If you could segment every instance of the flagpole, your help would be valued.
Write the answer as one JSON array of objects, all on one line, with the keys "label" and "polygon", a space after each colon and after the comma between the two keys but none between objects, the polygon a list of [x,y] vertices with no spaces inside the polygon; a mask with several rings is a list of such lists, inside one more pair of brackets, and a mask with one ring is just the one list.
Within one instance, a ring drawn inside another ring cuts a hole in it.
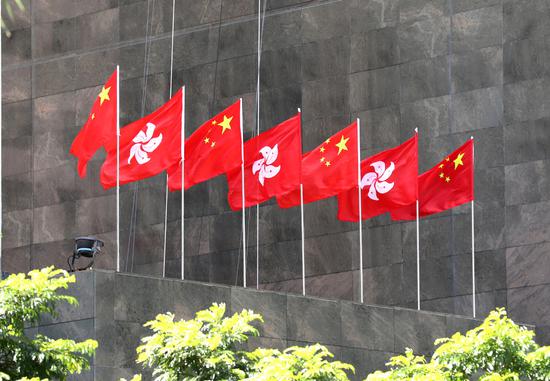
[{"label": "flagpole", "polygon": [[[260,71],[261,47],[261,0],[258,0],[258,24],[257,29],[258,33],[257,52],[257,103],[256,107],[257,127],[257,135],[261,134],[260,133]],[[260,208],[258,203],[256,206],[256,289],[259,289],[259,218]]]},{"label": "flagpole", "polygon": [[[473,313],[473,317],[476,318],[476,299],[475,295],[476,291],[475,274],[475,241],[474,218],[474,201],[472,198],[471,205],[471,239],[472,245],[471,249],[472,269],[472,293]],[[474,137],[471,135],[472,145],[472,173],[475,169],[475,154],[473,141]],[[472,180],[473,182],[473,175]]]},{"label": "flagpole", "polygon": [[[2,222],[3,210],[2,198],[3,194],[2,195],[3,190],[2,185],[2,169],[1,171],[2,163],[2,159],[1,161],[2,155],[2,104],[1,100],[2,92],[2,75],[1,71],[2,63],[2,43],[0,37],[0,280],[3,278],[2,273],[3,275],[2,260],[2,240],[3,226]],[[2,3],[0,0],[0,15],[2,11]]]},{"label": "flagpole", "polygon": [[[169,180],[169,176],[167,172],[166,178],[165,195],[165,202],[164,225],[163,255],[162,277],[164,278],[166,274],[166,258],[167,238],[168,208],[169,188],[168,184]],[[175,0],[172,0],[172,13],[171,36],[171,42],[170,65],[170,72],[169,95],[170,100],[172,96],[173,72],[173,62],[174,40],[175,11]]]},{"label": "flagpole", "polygon": [[242,98],[240,98],[239,106],[240,106],[241,143],[241,179],[242,213],[242,229],[243,251],[243,287],[247,287],[246,276],[246,235],[245,212],[245,184],[244,175],[245,177],[244,168],[244,125],[242,107]]},{"label": "flagpole", "polygon": [[363,256],[363,247],[362,240],[363,242],[362,221],[362,209],[361,186],[360,187],[361,179],[361,157],[360,134],[360,120],[361,119],[357,118],[357,176],[358,191],[359,231],[359,245],[360,265],[359,263],[360,271],[360,299],[361,303],[364,303],[364,297]]},{"label": "flagpole", "polygon": [[[417,309],[420,310],[420,262],[419,239],[419,216],[418,183],[418,179],[417,181],[417,189],[416,212],[416,250],[417,272]],[[418,135],[418,128],[415,128],[415,131]]]},{"label": "flagpole", "polygon": [[182,88],[182,103],[181,126],[181,158],[182,156],[181,165],[182,178],[181,183],[181,248],[181,279],[184,280],[185,278],[184,270],[185,260],[185,250],[184,246],[185,230],[184,218],[185,202],[185,173],[184,169],[185,159],[185,94],[185,85]]},{"label": "flagpole", "polygon": [[[300,181],[300,195],[301,229],[301,249],[302,271],[302,293],[305,297],[306,294],[305,283],[305,235],[304,212],[303,189],[302,181]],[[301,110],[302,109],[298,108],[298,112],[300,113],[300,129],[301,127]]]},{"label": "flagpole", "polygon": [[116,184],[116,221],[117,235],[116,233],[117,247],[116,271],[120,273],[120,105],[119,101],[120,97],[120,80],[119,65],[117,65],[117,85],[116,90],[117,94],[116,105],[116,124],[117,146],[117,170],[116,177],[117,175]]}]

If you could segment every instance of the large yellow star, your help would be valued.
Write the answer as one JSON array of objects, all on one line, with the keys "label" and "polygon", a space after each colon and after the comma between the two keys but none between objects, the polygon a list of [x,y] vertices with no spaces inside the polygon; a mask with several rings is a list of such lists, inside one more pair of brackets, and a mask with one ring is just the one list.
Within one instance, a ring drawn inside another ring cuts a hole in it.
[{"label": "large yellow star", "polygon": [[457,169],[459,165],[464,165],[462,161],[462,159],[464,155],[464,153],[460,153],[453,161],[455,166],[455,170]]},{"label": "large yellow star", "polygon": [[348,143],[349,138],[344,138],[343,134],[341,138],[341,139],[336,145],[338,148],[338,155],[340,154],[342,150],[346,150],[347,151],[348,149],[346,145],[347,141]]},{"label": "large yellow star", "polygon": [[222,135],[224,134],[226,130],[231,129],[231,125],[230,124],[233,118],[233,116],[232,116],[229,118],[227,118],[224,114],[223,121],[217,124],[222,127]]},{"label": "large yellow star", "polygon": [[102,105],[105,100],[110,100],[109,93],[111,87],[109,87],[105,88],[104,85],[99,95],[98,96],[100,99],[100,106]]},{"label": "large yellow star", "polygon": [[321,153],[324,153],[325,151],[325,147],[321,147],[320,150]]}]

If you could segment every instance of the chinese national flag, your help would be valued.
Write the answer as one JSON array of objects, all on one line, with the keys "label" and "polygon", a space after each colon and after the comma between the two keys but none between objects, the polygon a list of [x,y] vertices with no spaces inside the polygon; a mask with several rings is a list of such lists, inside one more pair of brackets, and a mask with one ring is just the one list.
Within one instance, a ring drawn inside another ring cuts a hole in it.
[{"label": "chinese national flag", "polygon": [[[362,202],[362,219],[367,219],[416,202],[417,196],[418,159],[417,150],[417,133],[415,136],[399,146],[382,152],[362,161],[361,166],[362,177],[360,181]],[[338,220],[358,222],[358,189],[356,187],[338,195]]]},{"label": "chinese national flag", "polygon": [[[182,90],[180,89],[168,102],[152,113],[122,128],[120,132],[120,185],[156,175],[181,161],[181,146]],[[116,185],[117,157],[116,139],[112,139],[107,147],[107,157],[101,168],[101,182],[105,190]]]},{"label": "chinese national flag", "polygon": [[[419,176],[418,180],[419,196],[419,216],[426,216],[444,211],[451,208],[461,205],[474,199],[474,178],[473,139],[471,139],[444,159],[433,168]],[[412,220],[416,219],[416,205],[414,204],[391,212],[391,216],[393,220]]]},{"label": "chinese national flag", "polygon": [[[239,100],[198,128],[185,142],[185,189],[241,166],[241,120],[240,109],[241,105]],[[170,170],[168,183],[170,191],[181,190],[182,183],[181,162]]]},{"label": "chinese national flag", "polygon": [[78,174],[83,179],[86,175],[86,168],[88,162],[99,148],[103,146],[110,139],[116,137],[117,117],[117,98],[118,94],[117,87],[117,71],[115,70],[103,87],[93,105],[90,113],[88,119],[73,142],[69,152],[78,158]]},{"label": "chinese national flag", "polygon": [[[320,146],[304,155],[302,159],[302,179],[304,204],[336,195],[355,186],[357,182],[357,162],[358,158],[357,141],[357,122],[354,123],[325,140]],[[299,188],[285,195],[277,197],[277,202],[282,209],[300,205],[300,192]]]},{"label": "chinese national flag", "polygon": [[[301,137],[300,114],[297,115],[261,134],[247,141],[244,146],[245,199],[245,207],[253,206],[269,199],[289,192],[299,186],[301,173]],[[229,187],[228,199],[230,206],[234,211],[242,208],[242,172],[240,167],[226,174]]]}]

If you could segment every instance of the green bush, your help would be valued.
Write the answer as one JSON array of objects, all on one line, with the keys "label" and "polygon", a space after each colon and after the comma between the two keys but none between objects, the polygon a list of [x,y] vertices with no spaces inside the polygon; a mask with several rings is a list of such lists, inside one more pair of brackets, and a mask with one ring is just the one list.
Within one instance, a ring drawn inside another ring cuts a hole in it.
[{"label": "green bush", "polygon": [[67,375],[80,372],[89,368],[88,358],[94,354],[97,347],[97,342],[93,340],[88,340],[78,343],[72,340],[64,339],[54,340],[42,335],[28,337],[24,331],[24,327],[38,323],[41,315],[47,314],[56,316],[55,308],[58,302],[66,302],[72,305],[76,305],[77,301],[74,297],[58,294],[59,289],[67,289],[69,284],[74,283],[75,278],[63,270],[57,270],[51,267],[40,270],[34,270],[26,274],[13,274],[0,282],[0,380],[29,380],[54,379],[65,380]]}]

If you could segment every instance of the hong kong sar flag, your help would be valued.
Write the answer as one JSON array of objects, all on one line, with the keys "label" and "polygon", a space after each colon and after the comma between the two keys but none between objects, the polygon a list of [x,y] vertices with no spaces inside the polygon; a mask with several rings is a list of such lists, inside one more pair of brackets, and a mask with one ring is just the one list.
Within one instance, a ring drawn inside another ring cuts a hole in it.
[{"label": "hong kong sar flag", "polygon": [[[152,113],[122,128],[120,132],[120,185],[157,175],[181,160],[182,98],[181,88],[168,102]],[[105,190],[116,185],[117,167],[117,156],[116,139],[112,139],[106,147],[108,154],[101,170],[101,182]]]},{"label": "hong kong sar flag", "polygon": [[[247,141],[244,145],[244,168],[245,206],[249,207],[265,201],[272,197],[287,193],[299,186],[301,174],[301,137],[300,114],[297,115],[261,134]],[[226,174],[229,187],[228,199],[231,209],[238,210],[242,208],[242,169],[238,168]]]},{"label": "hong kong sar flag", "polygon": [[[399,146],[385,151],[366,159],[361,162],[361,179],[360,183],[362,202],[362,219],[370,218],[415,202],[417,198],[418,157],[417,152],[417,133],[415,136]],[[338,220],[358,222],[359,212],[358,191],[356,187],[338,195]]]}]

